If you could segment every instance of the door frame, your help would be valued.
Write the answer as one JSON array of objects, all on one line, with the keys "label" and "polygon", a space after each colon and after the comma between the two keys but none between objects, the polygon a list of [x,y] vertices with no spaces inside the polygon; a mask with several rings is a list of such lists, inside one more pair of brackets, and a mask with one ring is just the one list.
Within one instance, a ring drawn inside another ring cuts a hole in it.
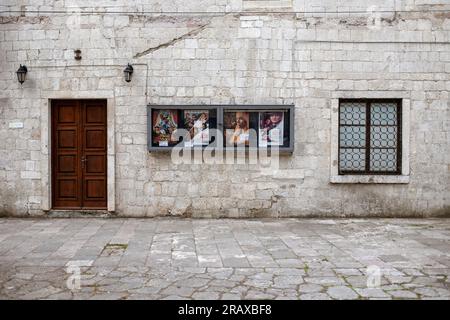
[{"label": "door frame", "polygon": [[[51,146],[52,129],[51,108],[53,100],[106,100],[106,111],[107,119],[106,123],[107,139],[107,195],[107,212],[115,212],[115,120],[115,107],[114,92],[112,91],[105,96],[98,96],[94,90],[93,92],[82,94],[73,93],[68,97],[66,92],[53,92],[47,95],[48,99],[41,99],[41,188],[42,192],[41,205],[41,209],[45,212],[52,210],[52,154],[52,144]],[[70,210],[73,211],[85,211],[83,210]],[[99,209],[99,211],[104,211],[104,209]]]},{"label": "door frame", "polygon": [[[80,162],[76,164],[77,186],[77,193],[79,200],[79,206],[56,204],[56,190],[52,190],[52,209],[57,210],[107,210],[107,117],[106,113],[107,101],[104,99],[76,99],[64,100],[54,99],[51,103],[51,110],[52,126],[59,123],[57,119],[59,113],[58,108],[68,102],[74,106],[76,110],[77,139],[76,158]],[[104,131],[100,152],[96,147],[89,149],[87,143],[87,138],[86,134],[88,130],[94,130],[99,127],[99,123],[87,123],[87,106],[91,105],[100,106],[104,111],[101,127]],[[99,203],[94,200],[87,198],[87,185],[89,180],[97,180],[104,177],[104,197],[101,201],[102,205],[98,206]],[[93,156],[100,153],[104,156],[104,165],[101,176],[94,173],[89,174],[87,170],[88,164],[83,165],[83,158],[88,159],[89,156]],[[56,174],[58,159],[54,153],[51,158],[52,168],[52,173]],[[52,129],[52,143],[58,140],[58,132],[54,126]],[[57,180],[55,175],[51,181],[53,189],[57,184]],[[56,152],[56,146],[52,145],[51,153]],[[61,175],[60,179],[67,176]]]}]

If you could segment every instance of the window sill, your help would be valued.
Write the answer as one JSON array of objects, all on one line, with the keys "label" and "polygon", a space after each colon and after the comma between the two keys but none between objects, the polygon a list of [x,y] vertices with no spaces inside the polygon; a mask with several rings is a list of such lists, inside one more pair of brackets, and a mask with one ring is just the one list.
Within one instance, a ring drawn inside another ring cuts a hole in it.
[{"label": "window sill", "polygon": [[409,183],[409,175],[334,175],[330,177],[330,183],[336,184],[343,183],[352,184],[350,183],[357,184],[405,184]]}]

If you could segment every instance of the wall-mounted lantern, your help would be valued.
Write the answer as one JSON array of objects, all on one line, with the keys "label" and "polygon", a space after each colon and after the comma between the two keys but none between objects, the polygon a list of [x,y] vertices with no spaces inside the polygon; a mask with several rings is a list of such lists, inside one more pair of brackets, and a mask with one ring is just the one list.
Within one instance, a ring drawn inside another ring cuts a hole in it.
[{"label": "wall-mounted lantern", "polygon": [[125,81],[128,82],[132,81],[131,80],[132,75],[133,71],[133,69],[132,65],[128,64],[124,70]]},{"label": "wall-mounted lantern", "polygon": [[75,60],[79,61],[80,60],[82,59],[81,53],[82,53],[80,49],[76,49],[78,50],[74,50],[75,57],[74,55]]},{"label": "wall-mounted lantern", "polygon": [[22,84],[23,84],[26,78],[27,71],[27,67],[24,65],[20,65],[19,69],[16,72],[18,79],[19,83]]}]

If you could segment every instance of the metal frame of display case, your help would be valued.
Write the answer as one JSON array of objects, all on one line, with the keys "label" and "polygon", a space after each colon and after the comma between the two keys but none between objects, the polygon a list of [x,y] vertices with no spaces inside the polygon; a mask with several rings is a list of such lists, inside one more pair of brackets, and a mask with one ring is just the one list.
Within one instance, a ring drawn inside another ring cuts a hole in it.
[{"label": "metal frame of display case", "polygon": [[[159,110],[163,109],[172,110],[216,110],[217,128],[223,132],[224,128],[224,114],[225,110],[256,112],[279,111],[289,111],[289,145],[286,147],[278,147],[279,153],[292,153],[294,149],[294,126],[295,128],[294,119],[294,105],[213,105],[174,105],[165,105],[147,104],[147,141],[148,151],[152,152],[171,151],[175,146],[161,147],[152,145],[152,113],[155,109]],[[232,149],[237,149],[240,147],[226,147],[222,145],[223,150],[226,151]],[[204,148],[208,146],[194,146],[185,149],[195,150],[197,148]],[[249,147],[245,147],[245,150],[251,150],[256,148]],[[265,147],[258,147],[255,149],[265,149]],[[270,151],[271,147],[266,147]]]}]

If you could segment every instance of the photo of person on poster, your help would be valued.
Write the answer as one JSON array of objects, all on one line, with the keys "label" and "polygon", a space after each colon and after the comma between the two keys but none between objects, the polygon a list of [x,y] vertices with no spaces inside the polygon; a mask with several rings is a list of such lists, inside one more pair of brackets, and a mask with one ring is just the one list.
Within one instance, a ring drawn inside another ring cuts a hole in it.
[{"label": "photo of person on poster", "polygon": [[224,122],[225,126],[227,143],[233,145],[244,145],[249,146],[249,112],[226,112],[224,116]]},{"label": "photo of person on poster", "polygon": [[284,116],[283,112],[259,112],[259,146],[264,147],[272,145],[277,145],[279,146],[283,145],[284,133]]},{"label": "photo of person on poster", "polygon": [[185,146],[188,147],[200,145],[208,145],[210,140],[209,135],[209,111],[205,110],[199,110],[201,111],[193,110],[185,110],[184,113],[184,118],[185,128],[188,130],[189,134],[190,141],[185,142]]},{"label": "photo of person on poster", "polygon": [[172,134],[174,133],[177,128],[177,112],[174,110],[157,110],[153,115],[153,142],[159,146],[167,146],[174,143],[178,141],[173,138]]}]

